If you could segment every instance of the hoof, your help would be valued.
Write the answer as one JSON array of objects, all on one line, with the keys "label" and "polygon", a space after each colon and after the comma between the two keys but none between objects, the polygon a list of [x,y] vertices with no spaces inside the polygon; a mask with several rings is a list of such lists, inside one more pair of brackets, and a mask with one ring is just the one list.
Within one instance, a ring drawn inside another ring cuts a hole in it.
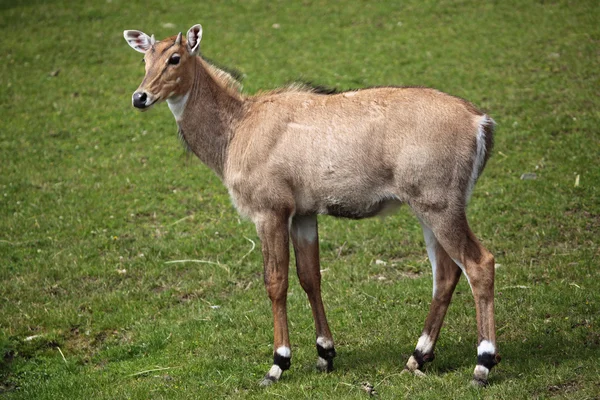
[{"label": "hoof", "polygon": [[260,386],[263,387],[269,386],[277,382],[277,379],[274,377],[267,375],[266,375],[260,383]]},{"label": "hoof", "polygon": [[410,373],[416,376],[422,377],[426,375],[421,371],[421,365],[413,355],[409,359],[406,364],[402,373]]},{"label": "hoof", "polygon": [[488,382],[489,381],[476,378],[475,378],[471,381],[471,385],[476,388],[483,388],[488,386]]},{"label": "hoof", "polygon": [[331,339],[327,339],[323,337],[318,337],[316,343],[316,347],[318,355],[318,358],[316,366],[317,370],[321,372],[331,372],[333,369],[333,360],[336,356],[336,352],[333,343]]},{"label": "hoof", "polygon": [[333,370],[333,361],[332,359],[328,360],[321,357],[318,357],[317,364],[316,362],[316,367],[317,371],[322,372],[332,372]]},{"label": "hoof", "polygon": [[418,369],[416,369],[412,370],[407,367],[405,367],[400,373],[404,375],[409,374],[420,377],[425,377],[426,375],[424,372]]},{"label": "hoof", "polygon": [[273,365],[269,371],[260,383],[260,386],[269,386],[278,381],[282,374],[283,370],[277,365]]},{"label": "hoof", "polygon": [[489,369],[481,365],[477,365],[475,368],[472,383],[473,386],[478,387],[484,387],[488,385],[488,381]]}]

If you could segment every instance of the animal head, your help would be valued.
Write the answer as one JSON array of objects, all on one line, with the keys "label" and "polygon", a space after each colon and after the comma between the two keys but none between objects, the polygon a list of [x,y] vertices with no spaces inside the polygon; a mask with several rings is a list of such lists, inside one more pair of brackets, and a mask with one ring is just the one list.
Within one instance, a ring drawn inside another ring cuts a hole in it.
[{"label": "animal head", "polygon": [[165,39],[161,41],[156,41],[154,35],[150,36],[138,30],[125,30],[123,34],[126,41],[134,50],[144,54],[145,70],[145,77],[132,97],[133,106],[142,111],[149,109],[153,105],[168,99],[185,95],[190,89],[193,82],[195,59],[199,52],[199,46],[202,36],[202,27],[198,23],[189,29],[185,38],[182,37],[182,33]]}]

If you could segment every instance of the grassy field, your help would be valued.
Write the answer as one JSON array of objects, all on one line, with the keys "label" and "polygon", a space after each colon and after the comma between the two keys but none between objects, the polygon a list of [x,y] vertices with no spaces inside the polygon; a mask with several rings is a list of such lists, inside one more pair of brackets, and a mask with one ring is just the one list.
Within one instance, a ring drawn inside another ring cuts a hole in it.
[{"label": "grassy field", "polygon": [[[360,384],[373,383],[381,398],[549,398],[600,399],[600,6],[597,1],[403,1],[292,2],[274,1],[70,1],[0,0],[0,397],[8,399],[367,398]],[[468,213],[473,229],[497,258],[497,341],[504,361],[492,372],[489,388],[470,388],[477,339],[473,298],[464,278],[458,286],[433,361],[424,379],[399,375],[421,332],[431,294],[431,273],[419,224],[407,207],[392,217],[357,222],[320,217],[324,298],[338,353],[333,374],[317,374],[312,317],[307,299],[292,274],[288,307],[293,355],[292,368],[277,385],[262,389],[257,384],[271,364],[272,328],[270,305],[262,283],[262,261],[254,226],[238,217],[217,177],[192,156],[186,156],[177,138],[175,121],[165,104],[144,115],[131,108],[131,94],[144,77],[141,56],[130,49],[122,38],[123,29],[139,29],[161,38],[186,30],[196,22],[204,25],[203,54],[243,73],[246,94],[302,79],[343,89],[380,85],[427,85],[468,99],[489,112],[499,124],[494,155],[474,192]],[[200,263],[169,263],[186,259],[204,260]],[[527,172],[537,179],[520,179]]]}]

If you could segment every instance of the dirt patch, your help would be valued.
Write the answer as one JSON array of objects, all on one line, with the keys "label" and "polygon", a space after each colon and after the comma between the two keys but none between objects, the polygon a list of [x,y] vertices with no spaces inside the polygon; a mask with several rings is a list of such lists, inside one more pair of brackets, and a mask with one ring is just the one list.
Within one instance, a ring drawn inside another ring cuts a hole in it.
[{"label": "dirt patch", "polygon": [[126,344],[131,342],[131,333],[125,330],[105,330],[94,332],[90,331],[78,326],[74,326],[63,334],[64,349],[73,355],[78,356],[83,363],[88,363],[102,348],[107,342],[116,343],[120,345]]},{"label": "dirt patch", "polygon": [[595,348],[599,348],[600,346],[600,332],[592,331],[590,331],[586,336],[584,343],[587,347]]},{"label": "dirt patch", "polygon": [[600,214],[593,213],[583,209],[576,208],[572,208],[565,211],[565,216],[574,216],[584,218],[586,222],[585,221],[586,226],[586,230],[591,231],[596,230],[600,228]]},{"label": "dirt patch", "polygon": [[551,396],[560,396],[568,393],[572,393],[577,391],[581,388],[581,384],[576,381],[572,380],[560,384],[548,386],[547,390]]}]

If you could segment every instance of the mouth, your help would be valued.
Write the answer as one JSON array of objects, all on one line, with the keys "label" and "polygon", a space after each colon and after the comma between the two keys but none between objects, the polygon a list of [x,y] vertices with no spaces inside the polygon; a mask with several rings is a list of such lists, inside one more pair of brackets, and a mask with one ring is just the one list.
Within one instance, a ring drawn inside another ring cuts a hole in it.
[{"label": "mouth", "polygon": [[148,102],[140,106],[136,105],[134,105],[140,112],[144,112],[149,110],[153,106],[157,103],[158,99],[155,99],[150,102]]},{"label": "mouth", "polygon": [[160,99],[144,92],[137,92],[133,94],[132,101],[133,106],[140,111],[146,111],[152,107],[156,103],[160,100]]}]

